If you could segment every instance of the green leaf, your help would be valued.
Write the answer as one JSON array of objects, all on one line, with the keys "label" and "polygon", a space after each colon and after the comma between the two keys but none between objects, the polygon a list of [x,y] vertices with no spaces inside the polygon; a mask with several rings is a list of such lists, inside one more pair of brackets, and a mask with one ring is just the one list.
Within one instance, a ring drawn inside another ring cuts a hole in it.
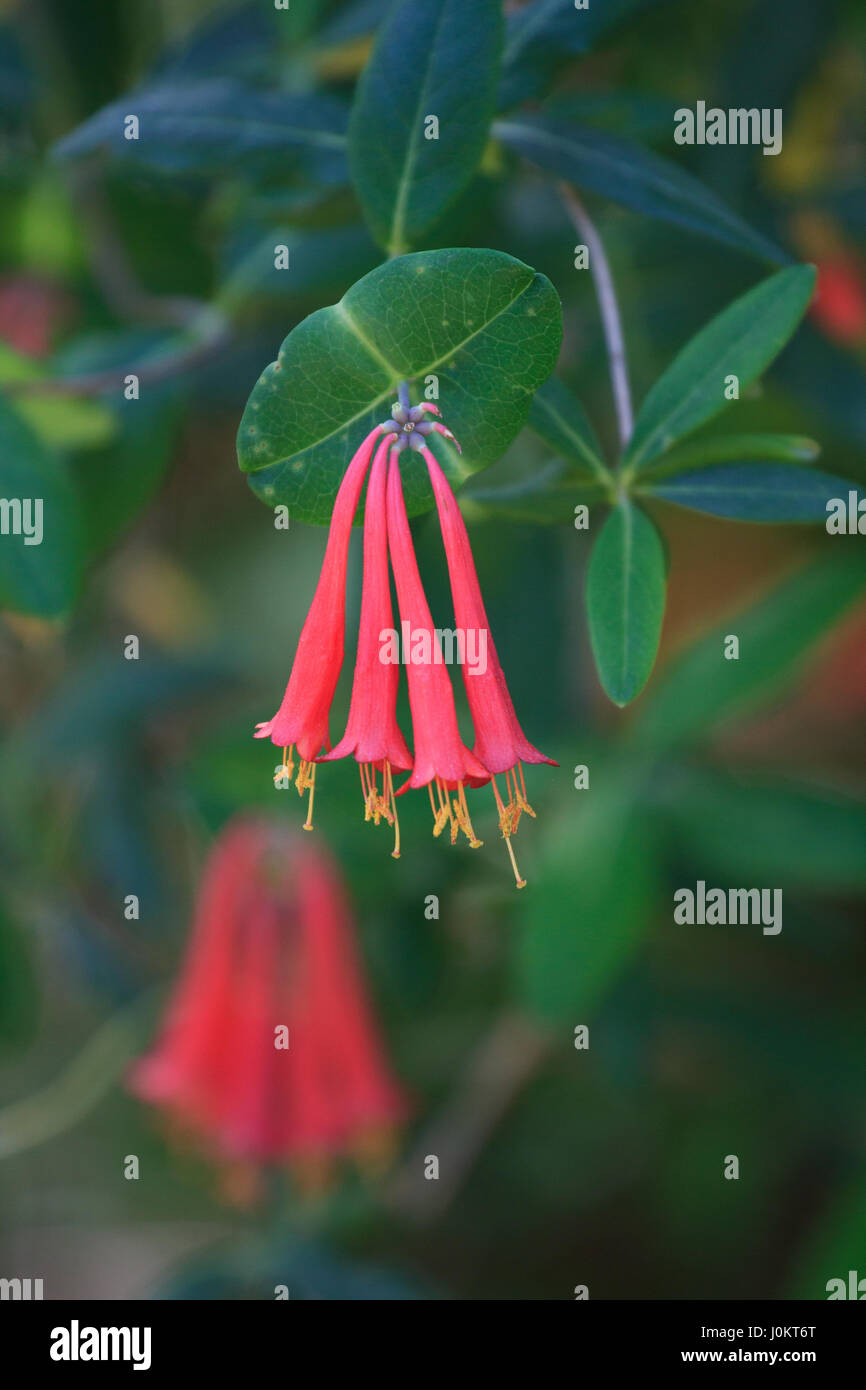
[{"label": "green leaf", "polygon": [[627,787],[597,780],[604,775],[601,765],[593,767],[594,791],[583,794],[580,807],[562,816],[549,827],[540,860],[520,903],[520,935],[515,956],[520,992],[528,1008],[545,1022],[573,1027],[595,1011],[639,949],[653,910],[655,883],[655,857],[649,822],[634,811]]},{"label": "green leaf", "polygon": [[[115,421],[109,408],[101,401],[29,389],[26,393],[19,393],[15,402],[17,413],[28,422],[35,433],[48,445],[71,449],[93,447],[108,441],[115,434]],[[35,383],[46,378],[48,372],[45,364],[18,352],[7,343],[0,341],[0,385],[22,382]]]},{"label": "green leaf", "polygon": [[646,485],[639,492],[662,498],[683,507],[723,518],[755,522],[825,522],[827,517],[827,503],[831,498],[847,497],[850,481],[812,469],[779,463],[757,464],[746,463],[705,468]]},{"label": "green leaf", "polygon": [[[325,183],[343,182],[346,176],[346,113],[340,101],[321,93],[294,94],[277,91],[265,91],[225,78],[202,79],[172,78],[133,92],[97,112],[54,146],[57,159],[75,159],[105,147],[119,161],[169,174],[224,175],[227,168],[247,172],[273,168],[283,173],[291,160],[301,160]],[[126,138],[127,116],[137,116],[140,130],[137,139]]]},{"label": "green leaf", "polygon": [[461,494],[460,505],[465,518],[474,522],[501,520],[538,524],[573,523],[575,505],[591,506],[609,498],[608,490],[596,482],[575,482],[568,478],[561,462],[556,460],[550,468],[542,470],[530,478],[496,488],[474,488]]},{"label": "green leaf", "polygon": [[[59,617],[68,611],[76,597],[82,562],[78,499],[64,464],[51,453],[11,403],[0,396],[0,493],[3,530],[0,536],[0,607],[42,617]],[[41,532],[38,524],[41,505]]]},{"label": "green leaf", "polygon": [[713,436],[688,443],[667,453],[643,470],[649,477],[666,476],[713,464],[734,463],[750,465],[754,462],[774,461],[795,464],[809,464],[820,455],[821,449],[817,442],[805,436],[765,433]]},{"label": "green leaf", "polygon": [[610,483],[610,475],[603,461],[601,447],[582,405],[565,384],[556,377],[552,377],[537,390],[530,409],[528,424],[557,454],[572,465],[574,477],[591,478],[604,484]]},{"label": "green leaf", "polygon": [[[437,375],[444,420],[464,448],[463,458],[437,434],[433,447],[452,482],[459,483],[500,456],[524,424],[533,393],[554,367],[561,339],[561,308],[549,281],[512,257],[490,250],[452,249],[411,255],[389,261],[358,281],[338,304],[315,312],[298,325],[284,341],[277,361],[266,368],[250,396],[238,433],[238,457],[254,491],[270,505],[286,504],[297,519],[321,525],[329,522],[336,491],[352,456],[367,432],[387,416],[399,381],[417,379],[420,393],[428,375]],[[400,457],[407,507],[412,516],[429,509],[433,501],[424,461],[407,451]]]},{"label": "green leaf", "polygon": [[565,180],[638,211],[685,227],[757,257],[777,263],[787,261],[786,254],[753,229],[727,207],[721,199],[677,165],[619,137],[594,128],[572,125],[548,116],[519,116],[494,123],[493,134],[529,161]]},{"label": "green leaf", "polygon": [[766,369],[792,335],[811,298],[816,274],[813,266],[793,266],[780,271],[745,294],[718,315],[685,346],[649,392],[639,412],[624,460],[630,472],[637,472],[668,449],[675,442],[724,409],[730,403],[725,394],[726,377],[737,376],[740,392]]},{"label": "green leaf", "polygon": [[866,805],[841,792],[762,778],[739,781],[720,772],[683,768],[672,781],[664,803],[665,814],[675,829],[677,840],[709,874],[723,874],[733,883],[763,882],[835,895],[861,893],[866,889]]},{"label": "green leaf", "polygon": [[504,108],[540,93],[564,58],[586,52],[613,26],[653,0],[595,0],[585,8],[577,9],[573,0],[532,0],[509,13],[503,59],[503,76],[499,107]]},{"label": "green leaf", "polygon": [[663,543],[652,520],[624,497],[607,519],[595,543],[589,562],[586,596],[591,643],[601,683],[609,697],[620,707],[634,699],[646,685],[656,657],[664,612],[666,584],[666,559]]},{"label": "green leaf", "polygon": [[[407,0],[395,9],[381,28],[372,54],[360,78],[349,126],[349,156],[352,178],[363,209],[378,242],[393,255],[407,251],[431,227],[469,181],[482,155],[495,105],[501,43],[502,20],[500,0]],[[426,123],[431,115],[438,119],[438,138],[427,138]]]},{"label": "green leaf", "polygon": [[[720,722],[739,717],[775,696],[799,674],[814,643],[824,636],[866,588],[866,565],[855,555],[816,561],[792,576],[750,610],[724,619],[709,635],[690,648],[665,671],[642,710],[634,731],[641,743],[665,746],[698,738]],[[723,654],[728,633],[739,637],[739,660],[727,660]]]}]

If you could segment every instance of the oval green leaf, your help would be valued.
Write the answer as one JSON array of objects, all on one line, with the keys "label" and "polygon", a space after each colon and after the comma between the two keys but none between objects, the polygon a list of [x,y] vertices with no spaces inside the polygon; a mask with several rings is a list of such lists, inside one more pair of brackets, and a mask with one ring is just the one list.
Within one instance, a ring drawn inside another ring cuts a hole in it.
[{"label": "oval green leaf", "polygon": [[653,477],[678,473],[714,464],[734,463],[743,464],[768,461],[802,464],[812,463],[822,451],[817,442],[805,436],[782,434],[754,433],[721,435],[693,441],[667,453],[644,471]]},{"label": "oval green leaf", "polygon": [[[551,282],[511,256],[488,250],[453,249],[410,255],[389,261],[358,281],[338,304],[313,313],[293,330],[252,391],[238,431],[238,457],[255,493],[271,506],[286,504],[295,518],[318,525],[329,522],[335,494],[350,459],[368,430],[387,416],[399,381],[415,379],[420,400],[428,377],[436,376],[443,418],[463,447],[462,457],[437,434],[433,448],[455,485],[498,458],[525,423],[533,393],[554,368],[561,340],[561,307]],[[408,511],[416,516],[434,504],[424,461],[407,451],[400,457]]]},{"label": "oval green leaf", "polygon": [[815,267],[803,265],[783,269],[736,300],[699,332],[682,350],[652,388],[641,406],[624,460],[630,472],[637,472],[665,452],[670,446],[724,409],[731,401],[725,393],[727,377],[736,376],[740,392],[766,369],[793,334],[811,298],[815,280]]},{"label": "oval green leaf", "polygon": [[624,497],[607,519],[595,543],[589,562],[586,593],[591,643],[601,683],[609,697],[621,707],[634,699],[645,686],[656,658],[664,613],[666,586],[666,557],[662,540],[650,517]]},{"label": "oval green leaf", "polygon": [[[352,180],[376,240],[393,255],[404,253],[429,229],[467,184],[480,160],[495,107],[502,36],[502,15],[499,0],[407,0],[392,13],[380,31],[370,59],[359,82],[349,126],[349,157]],[[430,118],[438,122],[434,134]]]}]

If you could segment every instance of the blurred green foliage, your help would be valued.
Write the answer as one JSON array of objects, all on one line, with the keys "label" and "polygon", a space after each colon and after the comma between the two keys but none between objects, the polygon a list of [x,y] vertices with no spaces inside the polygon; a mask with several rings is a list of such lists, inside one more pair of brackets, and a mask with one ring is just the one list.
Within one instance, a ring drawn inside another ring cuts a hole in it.
[{"label": "blurred green foliage", "polygon": [[[514,893],[489,791],[471,794],[483,849],[474,854],[432,841],[422,798],[404,797],[402,860],[363,818],[354,768],[328,764],[317,786],[317,830],[334,845],[356,903],[365,960],[394,1065],[416,1106],[395,1170],[376,1180],[354,1178],[312,1205],[278,1174],[267,1209],[243,1218],[219,1206],[207,1165],[174,1149],[119,1083],[127,1057],[143,1047],[184,943],[199,868],[212,836],[236,809],[258,805],[300,823],[300,803],[272,787],[272,751],[250,738],[280,697],[323,552],[324,531],[295,522],[281,532],[236,469],[235,434],[249,392],[287,334],[309,313],[336,300],[380,260],[350,180],[345,146],[355,85],[388,6],[373,0],[297,5],[30,0],[0,6],[0,495],[41,492],[62,529],[47,548],[0,550],[0,760],[0,1188],[3,1266],[44,1250],[46,1283],[71,1291],[62,1256],[71,1249],[90,1294],[161,1292],[170,1297],[271,1297],[276,1282],[310,1298],[569,1298],[579,1282],[596,1298],[823,1297],[827,1280],[863,1266],[866,671],[862,659],[866,573],[857,538],[695,516],[646,493],[646,526],[663,530],[669,591],[657,667],[631,710],[613,707],[595,674],[583,593],[593,532],[574,530],[573,505],[602,500],[619,446],[596,302],[551,180],[517,159],[518,141],[494,130],[479,164],[454,176],[440,221],[417,217],[413,251],[460,245],[508,253],[550,278],[562,300],[565,330],[557,383],[536,397],[531,428],[461,494],[497,648],[526,734],[560,763],[527,775],[536,817],[515,841],[528,888]],[[506,15],[499,107],[503,124],[580,123],[584,171],[621,142],[637,151],[634,178],[586,177],[587,202],[604,238],[619,296],[635,399],[651,406],[677,354],[737,301],[746,326],[767,327],[750,298],[779,283],[755,255],[819,263],[839,253],[866,266],[863,88],[866,24],[855,1],[711,0],[597,5],[580,41],[563,39],[566,5],[539,0]],[[866,479],[865,335],[843,341],[814,313],[726,417],[646,467],[659,495],[668,469],[812,462],[833,477]],[[441,1208],[401,1196],[401,1165],[450,1142],[475,1108],[478,1052],[516,1010],[539,1039],[537,1059],[494,1055],[507,1103]],[[771,160],[752,147],[680,149],[672,144],[673,109],[699,100],[785,109],[785,148]],[[784,931],[673,924],[673,890],[697,882],[784,889]],[[433,614],[450,623],[447,578],[435,521],[419,517],[413,528]],[[117,140],[117,115],[153,119],[153,140]],[[350,564],[349,631],[360,606],[357,539]],[[290,247],[292,274],[280,281],[271,255],[275,240]],[[121,1243],[123,1278],[103,1259],[107,1232]],[[141,1156],[141,1180],[123,1181],[127,1153]],[[335,699],[335,724],[348,706],[348,669]],[[729,1153],[740,1155],[740,1180],[722,1178]],[[140,637],[140,660],[123,659],[128,634]],[[727,635],[739,636],[739,661],[722,657]],[[139,400],[122,395],[127,374],[140,377]],[[126,895],[140,897],[140,919],[124,917]],[[439,920],[424,918],[427,895],[440,898]],[[657,178],[676,168],[660,210]]]}]

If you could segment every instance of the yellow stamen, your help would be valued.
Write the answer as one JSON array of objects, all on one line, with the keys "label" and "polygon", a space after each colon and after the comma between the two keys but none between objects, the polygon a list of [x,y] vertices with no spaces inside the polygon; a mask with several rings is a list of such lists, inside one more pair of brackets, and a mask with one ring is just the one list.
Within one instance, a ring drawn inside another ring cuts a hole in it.
[{"label": "yellow stamen", "polygon": [[312,822],[315,787],[316,764],[311,762],[306,765],[308,770],[305,785],[309,787],[310,794],[309,798],[307,818],[302,828],[310,832],[314,828]]},{"label": "yellow stamen", "polygon": [[464,785],[461,781],[458,785],[458,796],[454,803],[455,814],[459,825],[469,840],[470,847],[474,849],[480,847],[483,843],[477,837],[472,826],[467,803]]},{"label": "yellow stamen", "polygon": [[400,831],[394,790],[393,785],[393,777],[389,762],[386,760],[384,765],[386,770],[387,792],[390,799],[390,803],[395,831],[394,849],[392,851],[392,857],[396,858],[400,858]]},{"label": "yellow stamen", "polygon": [[520,875],[511,843],[512,812],[514,808],[510,801],[507,807],[503,804],[495,778],[491,775],[491,782],[499,815],[499,820],[502,836],[505,840],[514,873],[517,888],[519,889],[525,886],[525,881]]}]

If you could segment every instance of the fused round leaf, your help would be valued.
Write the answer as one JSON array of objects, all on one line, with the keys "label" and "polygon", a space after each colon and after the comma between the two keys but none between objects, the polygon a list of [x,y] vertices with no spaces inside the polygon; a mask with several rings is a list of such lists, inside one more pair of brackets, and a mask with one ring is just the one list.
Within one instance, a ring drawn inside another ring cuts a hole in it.
[{"label": "fused round leaf", "polygon": [[404,0],[385,21],[360,81],[350,123],[349,164],[359,199],[376,238],[392,255],[407,251],[438,218],[469,181],[481,157],[495,107],[502,33],[502,11],[499,0]]},{"label": "fused round leaf", "polygon": [[[387,262],[359,280],[338,304],[314,312],[286,337],[276,361],[267,367],[250,395],[238,433],[238,460],[256,494],[271,506],[287,505],[293,517],[314,524],[328,524],[336,491],[352,456],[368,431],[388,416],[399,381],[414,380],[416,400],[437,386],[442,418],[463,446],[463,456],[438,435],[432,436],[434,451],[454,485],[499,458],[526,421],[533,393],[554,368],[561,340],[561,307],[550,281],[507,254],[488,250],[454,249],[412,254]],[[434,505],[425,463],[408,449],[400,456],[408,514],[418,515]]]},{"label": "fused round leaf", "polygon": [[587,603],[591,643],[600,679],[608,696],[621,707],[636,697],[647,682],[656,657],[664,612],[666,584],[666,561],[663,543],[652,520],[625,497],[607,518],[591,554],[587,580]]}]

